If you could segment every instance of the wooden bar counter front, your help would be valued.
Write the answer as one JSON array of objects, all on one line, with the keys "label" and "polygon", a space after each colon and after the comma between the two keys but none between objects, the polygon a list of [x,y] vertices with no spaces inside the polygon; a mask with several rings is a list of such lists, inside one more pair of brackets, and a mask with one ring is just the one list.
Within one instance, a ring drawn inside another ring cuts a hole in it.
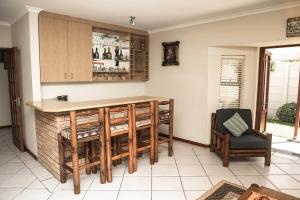
[{"label": "wooden bar counter front", "polygon": [[[149,102],[154,101],[156,102],[167,101],[168,99],[161,97],[138,96],[136,97],[118,98],[110,99],[106,99],[93,101],[77,102],[66,102],[54,100],[48,100],[32,102],[28,102],[27,105],[33,107],[35,110],[35,116],[36,126],[38,158],[39,162],[48,170],[58,179],[60,179],[59,152],[58,143],[58,137],[62,130],[70,126],[70,111],[76,111],[88,109],[93,109],[114,106]],[[97,115],[93,116],[85,117],[77,117],[77,123],[78,125],[86,123],[97,120]],[[79,164],[84,162],[84,157],[79,157]],[[79,146],[80,152],[85,150]],[[158,137],[157,129],[156,134]],[[155,109],[159,109],[156,106]],[[159,113],[156,110],[155,113]],[[71,157],[71,153],[69,156]]]}]

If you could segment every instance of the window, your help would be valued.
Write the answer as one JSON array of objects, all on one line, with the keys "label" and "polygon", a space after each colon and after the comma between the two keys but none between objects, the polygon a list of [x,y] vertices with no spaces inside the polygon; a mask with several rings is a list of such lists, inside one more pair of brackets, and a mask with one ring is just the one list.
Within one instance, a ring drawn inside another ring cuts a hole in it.
[{"label": "window", "polygon": [[240,108],[241,102],[241,97],[243,81],[243,71],[245,60],[245,56],[227,56],[227,55],[221,57],[221,65],[220,86],[219,108]]}]

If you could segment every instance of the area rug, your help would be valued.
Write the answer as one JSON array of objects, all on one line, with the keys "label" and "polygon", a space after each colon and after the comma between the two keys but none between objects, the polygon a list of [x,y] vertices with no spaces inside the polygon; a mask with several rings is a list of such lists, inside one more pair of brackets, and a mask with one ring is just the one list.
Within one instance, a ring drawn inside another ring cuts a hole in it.
[{"label": "area rug", "polygon": [[222,180],[224,181],[221,181],[212,188],[205,193],[200,197],[196,200],[237,200],[246,190],[247,189],[239,185],[226,181]]}]

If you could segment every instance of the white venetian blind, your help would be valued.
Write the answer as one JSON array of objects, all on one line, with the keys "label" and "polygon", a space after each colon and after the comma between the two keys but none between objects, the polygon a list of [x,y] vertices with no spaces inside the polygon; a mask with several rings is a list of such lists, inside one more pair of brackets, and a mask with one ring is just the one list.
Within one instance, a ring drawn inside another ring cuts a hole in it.
[{"label": "white venetian blind", "polygon": [[220,86],[220,97],[219,102],[220,108],[240,108],[241,102],[241,97],[243,82],[243,71],[245,60],[245,56],[227,56],[227,55],[221,57],[221,65]]}]

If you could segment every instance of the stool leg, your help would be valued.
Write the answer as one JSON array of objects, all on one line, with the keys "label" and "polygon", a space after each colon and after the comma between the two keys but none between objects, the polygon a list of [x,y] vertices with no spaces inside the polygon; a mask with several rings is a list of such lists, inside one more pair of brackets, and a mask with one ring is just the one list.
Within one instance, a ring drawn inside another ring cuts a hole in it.
[{"label": "stool leg", "polygon": [[72,162],[73,174],[74,192],[75,194],[79,194],[80,192],[80,179],[79,170],[78,151],[77,135],[76,118],[76,112],[74,111],[70,111],[70,120],[71,134],[71,138],[72,156]]},{"label": "stool leg", "polygon": [[[91,141],[91,157],[92,163],[96,158],[96,142],[95,141]],[[95,174],[97,173],[97,166],[93,166],[92,169],[92,173]]]},{"label": "stool leg", "polygon": [[154,146],[155,152],[155,162],[158,162],[158,147],[159,135],[158,131],[159,132],[158,128],[159,122],[159,103],[156,101],[154,104],[154,109],[155,109],[154,113],[155,119],[154,125],[155,137],[155,141],[154,145],[155,147]]},{"label": "stool leg", "polygon": [[128,144],[130,145],[128,146],[132,146],[132,150],[133,152],[132,154],[133,158],[132,156],[133,171],[136,172],[137,170],[137,138],[136,121],[136,108],[134,103],[132,106],[132,117],[131,115],[132,121],[132,133],[131,131],[132,137],[132,142]]},{"label": "stool leg", "polygon": [[111,143],[111,139],[110,122],[110,113],[109,108],[106,108],[105,111],[105,127],[106,145],[106,150],[107,168],[107,181],[108,183],[112,182],[112,160]]},{"label": "stool leg", "polygon": [[[103,185],[106,181],[106,171],[105,166],[106,168],[105,161],[105,141],[104,130],[104,126],[100,127],[100,135],[99,139],[100,145],[100,181]],[[105,109],[101,108],[99,110],[99,119],[103,121],[104,121],[104,110]]]},{"label": "stool leg", "polygon": [[63,139],[61,135],[59,133],[58,138],[59,153],[59,157],[60,173],[60,182],[62,183],[66,183],[66,170],[64,166],[65,162],[65,145],[63,143],[62,139]]},{"label": "stool leg", "polygon": [[170,158],[173,154],[173,121],[174,105],[174,100],[172,99],[170,100],[169,109],[169,135],[168,150],[168,156],[170,156]]},{"label": "stool leg", "polygon": [[150,163],[152,166],[155,162],[155,148],[156,150],[155,145],[155,115],[154,117],[155,111],[155,104],[154,102],[150,102],[150,107],[151,119],[150,136],[150,147],[151,145],[150,152]]},{"label": "stool leg", "polygon": [[128,164],[128,171],[130,174],[134,172],[134,152],[137,150],[133,148],[133,128],[135,127],[135,123],[133,127],[133,119],[132,106],[130,105],[128,105],[128,119],[129,117],[128,124],[128,149],[129,153]]},{"label": "stool leg", "polygon": [[[85,163],[88,164],[90,163],[90,143],[84,143],[85,153]],[[91,168],[89,167],[87,168],[86,169],[86,174],[89,175],[91,174]]]},{"label": "stool leg", "polygon": [[[117,154],[117,140],[118,136],[116,136],[112,138],[113,148],[113,156],[116,156]],[[117,160],[113,160],[113,166],[117,166]]]}]

